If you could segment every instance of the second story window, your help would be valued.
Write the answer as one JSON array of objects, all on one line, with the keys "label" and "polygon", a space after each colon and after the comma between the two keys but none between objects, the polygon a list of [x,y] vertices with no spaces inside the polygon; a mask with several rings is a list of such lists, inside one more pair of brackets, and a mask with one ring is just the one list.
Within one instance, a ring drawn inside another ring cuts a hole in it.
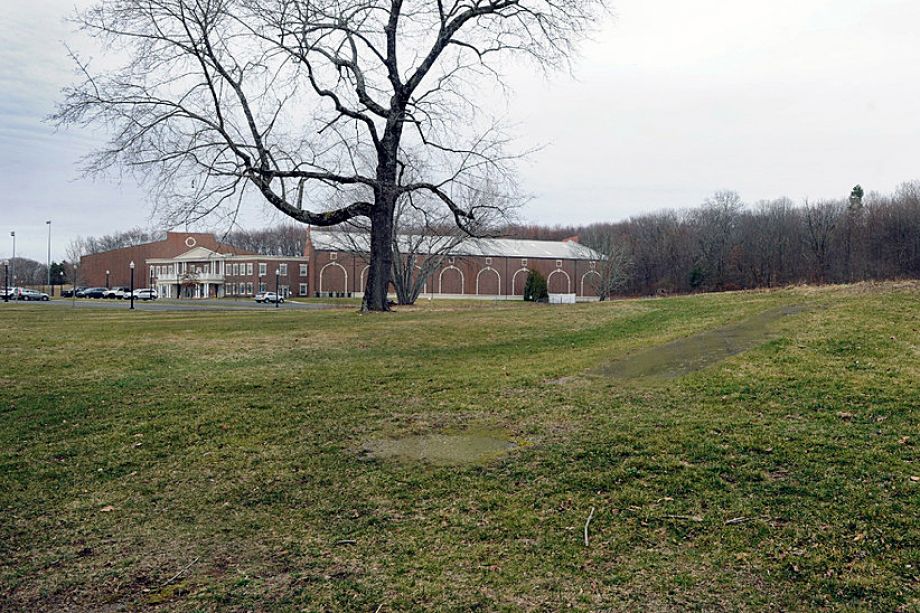
[{"label": "second story window", "polygon": [[287,263],[283,263],[279,265],[279,274],[282,276],[286,276],[288,273],[288,267]]},{"label": "second story window", "polygon": [[307,276],[308,274],[308,265],[306,264],[300,264],[299,267],[299,275],[302,276]]},{"label": "second story window", "polygon": [[260,277],[265,276],[267,272],[267,264],[265,263],[259,263],[259,273],[258,273]]}]

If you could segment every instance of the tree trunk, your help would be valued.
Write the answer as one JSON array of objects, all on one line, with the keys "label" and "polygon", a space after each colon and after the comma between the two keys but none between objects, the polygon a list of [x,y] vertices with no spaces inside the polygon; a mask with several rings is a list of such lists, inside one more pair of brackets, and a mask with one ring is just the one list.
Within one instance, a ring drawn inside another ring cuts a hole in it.
[{"label": "tree trunk", "polygon": [[362,311],[389,311],[388,300],[388,292],[392,271],[392,247],[395,197],[382,191],[377,196],[371,219],[370,254],[370,260],[368,273],[362,305]]}]

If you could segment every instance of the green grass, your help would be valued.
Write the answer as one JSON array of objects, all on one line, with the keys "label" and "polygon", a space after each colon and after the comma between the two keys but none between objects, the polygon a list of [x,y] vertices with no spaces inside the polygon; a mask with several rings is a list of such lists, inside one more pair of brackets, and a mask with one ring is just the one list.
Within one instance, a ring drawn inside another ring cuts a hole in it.
[{"label": "green grass", "polygon": [[[714,295],[569,306],[437,302],[385,315],[362,315],[350,310],[303,312],[115,312],[19,305],[0,307],[0,610],[299,610],[318,611],[519,610],[920,610],[920,481],[920,331],[920,285],[891,284]],[[730,323],[785,304],[810,304],[813,309],[782,320],[777,338],[699,372],[666,382],[619,380],[598,375],[599,367],[634,351]],[[508,455],[483,465],[439,466],[407,461],[369,461],[359,453],[364,441],[406,434],[497,431],[520,445]],[[583,525],[593,506],[589,547],[583,544]]]}]

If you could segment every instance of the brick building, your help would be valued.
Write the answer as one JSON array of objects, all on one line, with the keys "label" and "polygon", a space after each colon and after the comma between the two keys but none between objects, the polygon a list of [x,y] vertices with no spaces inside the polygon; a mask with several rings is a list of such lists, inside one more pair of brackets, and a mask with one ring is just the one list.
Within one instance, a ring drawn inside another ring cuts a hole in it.
[{"label": "brick building", "polygon": [[[212,298],[230,296],[251,296],[258,292],[280,290],[285,296],[362,297],[368,269],[368,259],[360,247],[360,238],[346,238],[341,232],[309,230],[303,256],[268,256],[245,252],[219,242],[212,234],[169,232],[164,240],[86,256],[81,259],[80,283],[93,286],[120,286],[129,284],[130,262],[135,262],[135,287],[155,287],[163,298]],[[423,295],[460,298],[521,299],[528,270],[537,270],[546,277],[550,294],[575,294],[578,300],[596,299],[596,282],[601,278],[595,267],[602,256],[576,242],[505,239],[467,239],[451,249],[425,285]]]},{"label": "brick building", "polygon": [[[432,274],[423,290],[423,295],[460,298],[522,299],[528,269],[538,270],[546,278],[550,294],[575,294],[578,300],[597,299],[596,286],[601,277],[596,269],[601,255],[572,240],[552,241],[509,239],[467,239],[449,251],[439,268]],[[344,238],[340,232],[312,230],[307,241],[306,254],[311,261],[309,283],[312,296],[344,295],[362,296],[368,268],[367,256],[353,253],[361,250],[361,238]]]},{"label": "brick building", "polygon": [[130,279],[130,262],[135,262],[135,287],[155,287],[163,298],[213,298],[229,296],[251,296],[260,291],[273,291],[277,288],[286,295],[307,295],[308,257],[267,256],[246,252],[219,242],[212,234],[179,232],[168,232],[164,240],[81,257],[79,276],[82,284],[90,286],[128,286]]}]

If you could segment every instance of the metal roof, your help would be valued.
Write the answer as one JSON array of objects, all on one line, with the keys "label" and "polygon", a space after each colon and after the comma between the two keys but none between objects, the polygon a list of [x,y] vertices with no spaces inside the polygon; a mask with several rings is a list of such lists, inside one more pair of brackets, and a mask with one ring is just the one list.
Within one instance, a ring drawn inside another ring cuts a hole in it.
[{"label": "metal roof", "polygon": [[[449,255],[563,259],[597,261],[604,259],[602,255],[591,249],[573,241],[556,241],[492,238],[471,238],[466,238],[448,251]],[[314,248],[318,250],[353,251],[367,252],[369,243],[368,234],[346,234],[341,232],[320,231],[312,230],[310,235]],[[433,251],[439,251],[438,246],[449,240],[442,237],[423,237],[421,244]],[[419,244],[419,236],[407,236],[403,242],[407,251],[412,244]]]}]

